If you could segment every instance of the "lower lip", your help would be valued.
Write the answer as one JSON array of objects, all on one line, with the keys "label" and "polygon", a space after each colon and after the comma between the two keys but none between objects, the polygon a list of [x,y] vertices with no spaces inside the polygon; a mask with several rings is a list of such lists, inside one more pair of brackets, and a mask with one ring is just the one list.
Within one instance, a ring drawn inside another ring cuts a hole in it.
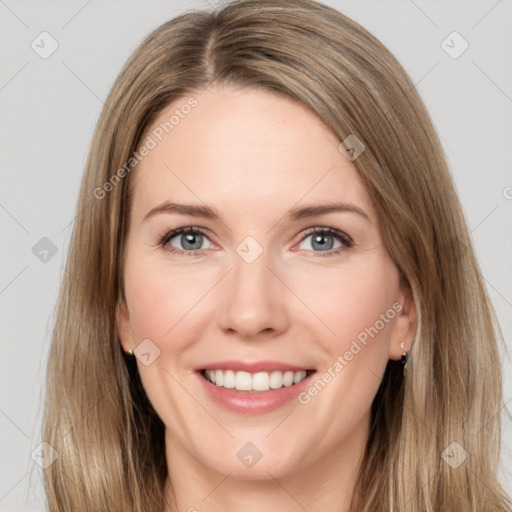
[{"label": "lower lip", "polygon": [[217,386],[202,376],[201,372],[196,372],[206,392],[213,400],[227,409],[236,413],[255,414],[263,414],[277,409],[298,396],[309,384],[311,378],[315,372],[312,373],[299,383],[288,387],[284,386],[279,389],[260,392],[250,392],[238,391]]}]

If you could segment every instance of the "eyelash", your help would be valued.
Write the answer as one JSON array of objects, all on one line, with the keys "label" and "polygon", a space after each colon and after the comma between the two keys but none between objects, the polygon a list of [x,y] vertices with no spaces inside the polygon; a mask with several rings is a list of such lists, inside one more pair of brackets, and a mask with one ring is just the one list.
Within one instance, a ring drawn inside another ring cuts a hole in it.
[{"label": "eyelash", "polygon": [[[342,245],[336,249],[332,249],[328,251],[313,251],[315,257],[328,257],[337,255],[344,251],[353,247],[354,243],[350,237],[344,233],[333,228],[321,227],[314,227],[306,230],[300,242],[302,242],[309,236],[313,234],[323,234],[330,235],[338,239]],[[186,233],[201,234],[207,237],[207,233],[203,229],[190,226],[176,229],[168,232],[159,238],[158,245],[170,253],[174,254],[181,257],[191,257],[198,256],[201,250],[183,251],[168,245],[169,241],[178,235]]]}]

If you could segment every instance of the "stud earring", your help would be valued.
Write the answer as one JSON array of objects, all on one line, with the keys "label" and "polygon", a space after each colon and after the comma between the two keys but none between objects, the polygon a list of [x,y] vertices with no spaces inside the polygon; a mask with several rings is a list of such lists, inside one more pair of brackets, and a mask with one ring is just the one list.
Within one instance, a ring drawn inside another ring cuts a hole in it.
[{"label": "stud earring", "polygon": [[407,363],[407,353],[405,350],[405,345],[403,341],[400,346],[403,352],[402,351],[401,361],[404,372],[404,374],[406,369]]}]

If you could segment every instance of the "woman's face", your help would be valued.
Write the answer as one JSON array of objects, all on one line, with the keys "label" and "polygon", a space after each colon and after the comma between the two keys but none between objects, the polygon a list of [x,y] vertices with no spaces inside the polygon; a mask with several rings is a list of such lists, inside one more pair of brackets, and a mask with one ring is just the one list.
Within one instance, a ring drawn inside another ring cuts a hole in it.
[{"label": "woman's face", "polygon": [[[374,208],[351,160],[338,148],[340,142],[314,114],[295,102],[262,90],[219,87],[178,100],[163,111],[147,133],[147,153],[132,176],[133,199],[124,278],[127,305],[119,310],[119,329],[124,350],[135,350],[139,372],[147,395],[166,427],[166,448],[168,457],[192,459],[201,471],[214,471],[243,479],[264,479],[314,467],[331,456],[349,457],[361,451],[367,436],[371,405],[389,358],[399,359],[401,341],[409,348],[414,333],[415,311],[411,295],[399,285],[399,273],[383,245]],[[205,380],[204,368],[212,371],[217,384]]]}]

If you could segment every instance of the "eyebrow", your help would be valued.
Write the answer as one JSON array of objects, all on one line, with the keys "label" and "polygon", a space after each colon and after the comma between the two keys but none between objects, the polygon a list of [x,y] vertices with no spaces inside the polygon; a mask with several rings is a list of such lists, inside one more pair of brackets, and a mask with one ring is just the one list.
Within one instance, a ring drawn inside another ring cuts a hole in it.
[{"label": "eyebrow", "polygon": [[[369,216],[365,211],[355,205],[347,203],[325,203],[321,204],[313,205],[302,207],[297,207],[290,210],[285,214],[284,219],[293,221],[318,216],[325,214],[334,213],[346,212],[358,214],[371,223]],[[216,209],[208,206],[181,204],[166,201],[150,210],[146,215],[143,220],[144,221],[156,215],[165,213],[170,214],[177,214],[214,220],[221,220],[221,216]]]}]

